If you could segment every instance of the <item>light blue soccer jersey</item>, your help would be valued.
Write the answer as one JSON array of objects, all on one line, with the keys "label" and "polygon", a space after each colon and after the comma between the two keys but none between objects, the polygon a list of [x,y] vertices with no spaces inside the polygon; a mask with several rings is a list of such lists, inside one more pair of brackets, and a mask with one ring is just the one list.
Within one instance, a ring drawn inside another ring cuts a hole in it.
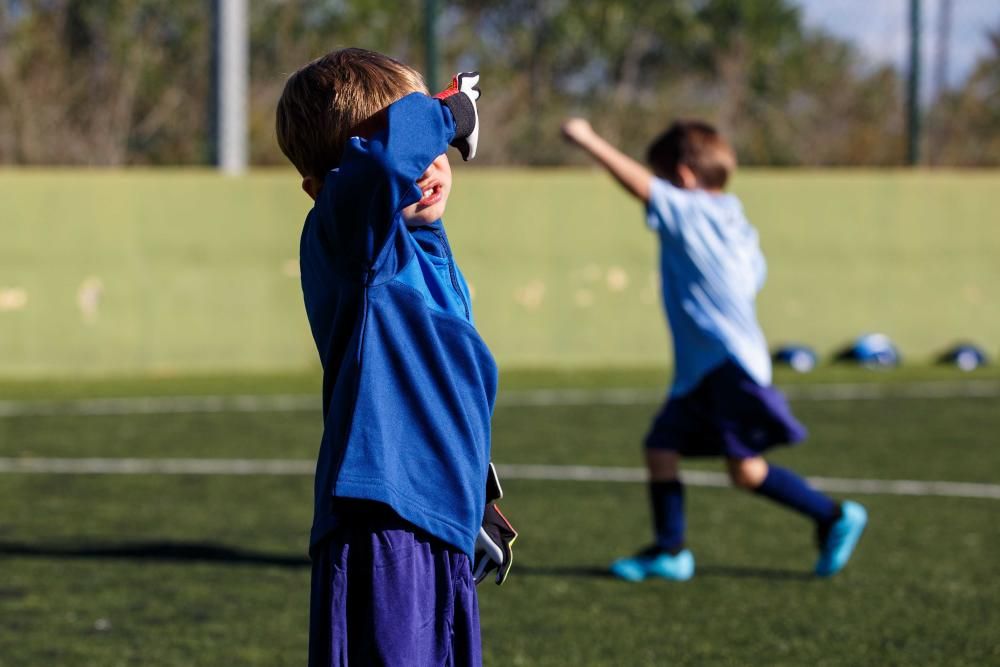
[{"label": "light blue soccer jersey", "polygon": [[765,339],[756,318],[755,297],[766,279],[766,263],[760,249],[757,231],[745,217],[740,201],[733,195],[678,188],[657,177],[652,183],[646,223],[660,238],[662,295],[674,343],[675,374],[671,395],[680,396],[693,390],[704,376],[728,359],[735,361],[760,385],[771,384],[771,365]]}]

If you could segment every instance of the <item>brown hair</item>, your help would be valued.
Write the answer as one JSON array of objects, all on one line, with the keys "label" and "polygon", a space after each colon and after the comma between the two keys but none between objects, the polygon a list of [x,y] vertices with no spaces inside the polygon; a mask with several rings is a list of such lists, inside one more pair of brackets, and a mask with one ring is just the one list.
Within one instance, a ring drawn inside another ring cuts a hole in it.
[{"label": "brown hair", "polygon": [[732,148],[712,125],[698,120],[675,121],[667,130],[650,145],[647,155],[648,161],[656,174],[676,184],[679,179],[677,167],[682,164],[690,169],[703,187],[711,189],[722,189],[736,166],[736,156]]},{"label": "brown hair", "polygon": [[276,134],[280,148],[302,175],[322,179],[328,171],[339,164],[343,150],[350,137],[357,135],[362,125],[391,103],[412,92],[428,92],[420,74],[410,67],[379,53],[357,48],[347,48],[331,52],[305,65],[289,77],[277,106],[276,119]]}]

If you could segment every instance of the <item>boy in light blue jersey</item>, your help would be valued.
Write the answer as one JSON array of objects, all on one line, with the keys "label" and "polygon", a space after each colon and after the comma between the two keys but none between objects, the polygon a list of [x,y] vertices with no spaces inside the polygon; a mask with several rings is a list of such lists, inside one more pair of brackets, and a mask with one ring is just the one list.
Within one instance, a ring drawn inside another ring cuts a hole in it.
[{"label": "boy in light blue jersey", "polygon": [[736,162],[732,149],[709,124],[696,121],[676,122],[648,149],[652,172],[605,141],[582,119],[568,119],[563,125],[564,136],[596,159],[623,187],[646,206],[646,223],[660,240],[662,296],[674,344],[675,376],[667,401],[653,423],[645,442],[655,542],[634,556],[616,560],[610,568],[617,577],[634,582],[653,577],[682,581],[694,576],[694,556],[685,546],[684,488],[679,473],[681,457],[724,456],[732,483],[803,514],[815,523],[820,554],[813,571],[820,576],[832,576],[846,565],[867,521],[866,509],[851,500],[839,504],[816,490],[794,472],[769,464],[761,455],[774,445],[798,443],[807,432],[793,416],[782,394],[771,386],[771,365],[766,343],[755,314],[755,296],[765,282],[766,264],[759,247],[757,231],[747,221],[738,198],[723,191]]},{"label": "boy in light blue jersey", "polygon": [[497,386],[497,368],[473,323],[469,290],[454,259],[441,221],[453,184],[446,148],[454,145],[466,160],[474,157],[478,140],[478,73],[459,74],[449,89],[430,98],[419,73],[389,57],[361,49],[342,49],[307,64],[289,78],[278,106],[276,130],[280,146],[303,177],[302,188],[315,203],[303,226],[300,248],[301,281],[307,315],[323,367],[324,432],[317,462],[310,552],[313,559],[309,657],[311,667],[354,664],[415,665],[477,665],[482,662],[476,584],[494,569],[501,584],[510,565],[510,545],[517,536],[492,502],[500,494],[497,485],[489,486],[490,422]]}]

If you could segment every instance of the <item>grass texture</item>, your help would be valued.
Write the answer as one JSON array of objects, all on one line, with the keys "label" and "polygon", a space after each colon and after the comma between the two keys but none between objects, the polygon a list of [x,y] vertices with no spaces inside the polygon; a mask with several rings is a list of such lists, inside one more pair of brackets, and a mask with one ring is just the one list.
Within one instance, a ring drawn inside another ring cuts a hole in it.
[{"label": "grass texture", "polygon": [[[689,543],[699,563],[692,582],[627,584],[605,576],[607,563],[649,541],[646,491],[642,484],[508,480],[504,510],[521,532],[508,584],[479,589],[486,665],[985,665],[1000,662],[1000,589],[995,555],[1000,548],[996,500],[858,495],[871,514],[870,525],[849,568],[829,581],[809,576],[815,555],[809,523],[784,509],[731,489],[689,488]],[[7,474],[0,481],[0,665],[301,666],[306,656],[309,572],[305,551],[311,510],[312,479],[303,477]],[[805,445],[776,452],[774,461],[808,475],[995,483],[1000,458],[993,435],[1000,427],[995,397],[795,402],[792,407],[812,432]],[[321,423],[317,412],[21,416],[0,418],[0,457],[224,457],[313,459]],[[545,407],[500,405],[494,417],[494,458],[497,462],[639,466],[641,440],[656,404]],[[316,376],[222,377],[64,385],[4,384],[6,399],[183,393],[283,393],[316,388]],[[651,374],[604,371],[567,378],[566,373],[507,375],[503,386],[654,386]],[[808,381],[875,381],[905,386],[925,377],[825,370]],[[703,462],[695,467],[719,470],[719,462]],[[933,380],[964,381],[941,372]]]}]

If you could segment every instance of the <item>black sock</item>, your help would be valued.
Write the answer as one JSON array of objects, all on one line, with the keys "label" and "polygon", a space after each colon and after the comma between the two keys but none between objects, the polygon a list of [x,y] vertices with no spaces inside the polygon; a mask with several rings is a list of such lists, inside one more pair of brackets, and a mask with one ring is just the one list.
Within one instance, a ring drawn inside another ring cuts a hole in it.
[{"label": "black sock", "polygon": [[652,509],[656,545],[662,550],[675,555],[683,550],[686,524],[684,506],[684,485],[678,480],[670,481],[656,481],[650,482],[650,498]]}]

